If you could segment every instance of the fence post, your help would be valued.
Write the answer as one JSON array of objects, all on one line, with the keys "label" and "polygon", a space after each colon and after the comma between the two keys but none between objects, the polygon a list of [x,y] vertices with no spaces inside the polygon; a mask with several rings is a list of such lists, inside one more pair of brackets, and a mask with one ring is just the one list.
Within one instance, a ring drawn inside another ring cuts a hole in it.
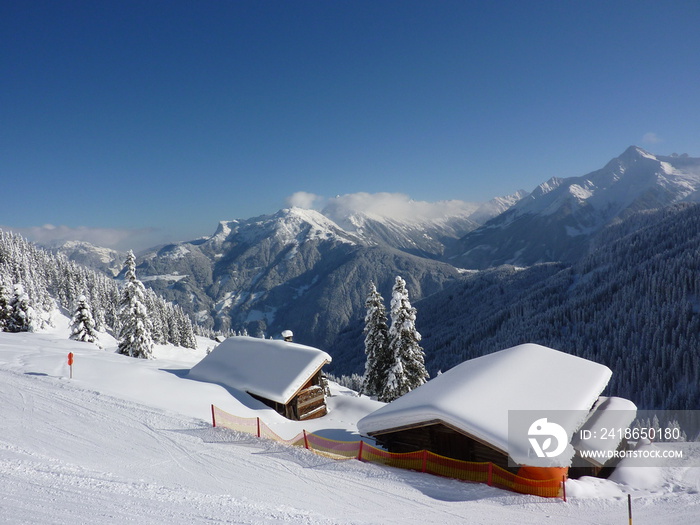
[{"label": "fence post", "polygon": [[212,426],[215,427],[216,427],[215,408],[213,404],[211,405],[212,421]]},{"label": "fence post", "polygon": [[260,418],[258,417],[256,417],[257,423],[257,437],[260,438],[261,436],[260,422]]},{"label": "fence post", "polygon": [[628,511],[629,521],[629,525],[632,525],[633,521],[632,516],[632,509],[631,494],[628,494]]},{"label": "fence post", "polygon": [[422,458],[422,468],[421,472],[425,473],[427,469],[427,459],[428,451],[424,449],[423,451]]},{"label": "fence post", "polygon": [[362,461],[363,445],[364,441],[362,440],[360,440],[360,444],[358,454],[357,460]]},{"label": "fence post", "polygon": [[563,496],[563,501],[566,502],[567,502],[566,489],[566,476],[562,476],[562,480]]},{"label": "fence post", "polygon": [[492,485],[493,463],[489,462],[488,464],[487,479],[487,484],[488,486],[492,486]]},{"label": "fence post", "polygon": [[306,430],[304,428],[303,430],[304,444],[306,449],[308,450],[309,448],[307,436]]}]

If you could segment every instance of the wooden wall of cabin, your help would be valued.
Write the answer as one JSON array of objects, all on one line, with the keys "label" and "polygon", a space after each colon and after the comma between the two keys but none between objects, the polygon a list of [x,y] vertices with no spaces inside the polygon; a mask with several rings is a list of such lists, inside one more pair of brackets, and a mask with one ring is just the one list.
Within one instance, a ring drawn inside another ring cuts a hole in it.
[{"label": "wooden wall of cabin", "polygon": [[443,456],[465,461],[478,462],[491,462],[505,469],[512,470],[508,465],[508,459],[506,455],[470,437],[440,423],[427,425],[374,436],[378,443],[391,452],[399,453],[412,452],[424,449]]}]

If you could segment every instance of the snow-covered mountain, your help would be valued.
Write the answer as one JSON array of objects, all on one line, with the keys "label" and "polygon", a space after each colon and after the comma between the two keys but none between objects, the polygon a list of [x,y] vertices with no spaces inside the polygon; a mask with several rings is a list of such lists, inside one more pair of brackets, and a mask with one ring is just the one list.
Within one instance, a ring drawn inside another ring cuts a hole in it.
[{"label": "snow-covered mountain", "polygon": [[449,260],[459,267],[480,269],[505,264],[527,266],[538,262],[553,261],[573,262],[585,254],[591,236],[613,221],[642,210],[664,207],[680,202],[700,202],[700,159],[683,156],[655,156],[632,145],[621,155],[611,161],[601,169],[584,176],[563,179],[553,178],[541,185],[506,211],[463,237],[452,249]]},{"label": "snow-covered mountain", "polygon": [[117,276],[122,269],[126,258],[126,254],[112,249],[97,246],[85,241],[61,241],[54,243],[42,245],[52,252],[62,254],[70,260],[88,267],[102,272],[112,276]]},{"label": "snow-covered mountain", "polygon": [[139,258],[138,275],[148,285],[189,311],[201,322],[217,329],[247,330],[251,335],[279,333],[282,329],[291,329],[299,341],[325,348],[331,347],[337,336],[351,320],[361,317],[369,284],[372,280],[387,294],[397,274],[407,280],[412,297],[419,298],[442,289],[444,283],[458,277],[458,271],[446,263],[415,256],[377,242],[369,242],[366,236],[347,231],[318,211],[291,207],[272,215],[243,220],[221,222],[213,236],[195,241],[169,245],[145,254]]},{"label": "snow-covered mountain", "polygon": [[449,245],[488,220],[503,212],[528,194],[521,190],[513,195],[495,198],[485,203],[473,203],[456,200],[431,203],[409,199],[402,194],[359,194],[340,196],[330,200],[322,210],[322,214],[369,245],[384,245],[410,253],[431,258],[438,258],[442,256]]}]

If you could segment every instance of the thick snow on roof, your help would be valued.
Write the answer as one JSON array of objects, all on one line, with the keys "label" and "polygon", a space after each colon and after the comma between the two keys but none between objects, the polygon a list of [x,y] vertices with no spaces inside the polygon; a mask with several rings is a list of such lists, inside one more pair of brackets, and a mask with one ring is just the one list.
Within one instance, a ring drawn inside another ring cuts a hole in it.
[{"label": "thick snow on roof", "polygon": [[600,397],[585,423],[580,430],[591,431],[585,439],[581,439],[581,433],[577,431],[571,444],[576,450],[594,452],[611,452],[616,450],[622,440],[622,435],[615,430],[619,429],[624,430],[634,421],[637,411],[636,405],[631,401],[617,397]]},{"label": "thick snow on roof", "polygon": [[248,392],[286,405],[298,391],[325,364],[331,362],[332,358],[327,353],[312,347],[289,342],[241,336],[228,338],[190,370],[188,377],[196,380],[220,384],[234,389]]},{"label": "thick snow on roof", "polygon": [[570,438],[583,422],[580,411],[589,411],[612,376],[611,370],[603,365],[536,344],[523,344],[464,362],[414,390],[361,419],[358,423],[359,432],[366,435],[437,420],[459,429],[505,453],[509,453],[509,410],[550,411],[554,410],[571,411],[572,417],[563,424]]}]

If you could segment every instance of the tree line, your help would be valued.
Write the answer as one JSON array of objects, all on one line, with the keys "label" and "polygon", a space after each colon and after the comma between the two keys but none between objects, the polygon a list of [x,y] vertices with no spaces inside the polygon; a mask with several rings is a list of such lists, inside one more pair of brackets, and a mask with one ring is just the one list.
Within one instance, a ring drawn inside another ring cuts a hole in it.
[{"label": "tree line", "polygon": [[[0,230],[0,328],[4,331],[33,331],[53,326],[55,313],[60,309],[72,314],[72,327],[74,338],[89,340],[85,332],[88,326],[95,331],[109,331],[123,341],[129,321],[124,312],[123,291],[115,280],[71,261],[61,254],[53,254],[34,245],[18,235]],[[148,322],[153,343],[163,344],[168,343],[193,349],[196,345],[193,326],[189,318],[180,307],[166,301],[141,285],[139,299],[141,312]],[[139,286],[126,279],[124,289]]]}]

